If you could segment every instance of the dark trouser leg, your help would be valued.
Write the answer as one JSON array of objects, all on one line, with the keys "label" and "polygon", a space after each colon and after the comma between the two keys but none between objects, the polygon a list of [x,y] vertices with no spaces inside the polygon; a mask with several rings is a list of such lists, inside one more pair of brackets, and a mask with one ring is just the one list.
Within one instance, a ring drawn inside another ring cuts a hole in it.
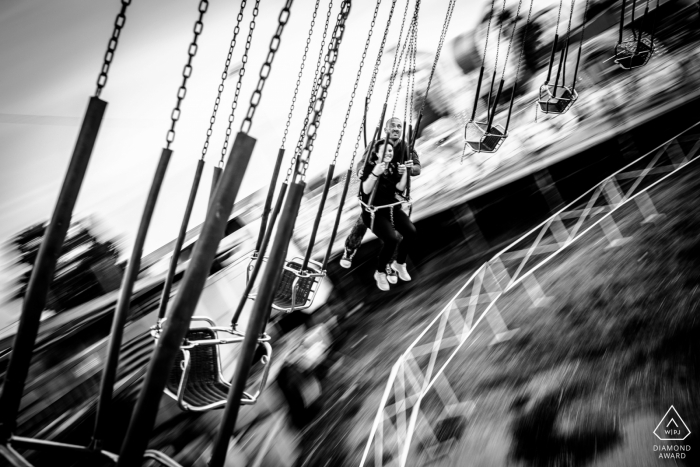
[{"label": "dark trouser leg", "polygon": [[395,208],[393,213],[394,229],[404,237],[400,243],[399,242],[396,260],[398,264],[405,264],[408,253],[412,251],[417,237],[416,229],[405,212],[399,208]]},{"label": "dark trouser leg", "polygon": [[[373,232],[383,243],[383,244],[378,256],[376,270],[382,272],[386,272],[386,267],[390,261],[392,255],[397,246],[398,242],[397,234],[392,225],[388,209],[382,209],[376,213],[374,221]],[[362,213],[362,217],[366,225],[371,225],[371,215],[366,211]]]},{"label": "dark trouser leg", "polygon": [[349,250],[353,251],[358,249],[360,246],[363,238],[368,228],[363,221],[363,216],[359,215],[355,224],[351,232],[348,236],[345,242],[345,247]]}]

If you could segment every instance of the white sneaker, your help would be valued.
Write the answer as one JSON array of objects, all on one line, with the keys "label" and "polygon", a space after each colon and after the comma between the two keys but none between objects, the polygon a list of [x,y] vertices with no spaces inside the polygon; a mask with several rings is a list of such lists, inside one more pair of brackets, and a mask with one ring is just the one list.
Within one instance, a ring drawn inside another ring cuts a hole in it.
[{"label": "white sneaker", "polygon": [[411,281],[411,277],[408,273],[407,271],[406,264],[400,264],[395,261],[394,261],[391,266],[392,269],[397,272],[399,278],[404,281]]},{"label": "white sneaker", "polygon": [[340,261],[340,266],[346,269],[347,269],[351,268],[352,264],[352,260],[357,250],[350,250],[346,248],[345,247],[343,255]]},{"label": "white sneaker", "polygon": [[386,274],[388,283],[394,285],[398,283],[398,278],[396,273],[397,272],[393,270],[391,266],[387,265],[386,268]]},{"label": "white sneaker", "polygon": [[374,276],[378,288],[383,291],[388,291],[390,290],[390,286],[388,280],[387,282],[387,277],[386,273],[378,272],[380,271],[375,271]]}]

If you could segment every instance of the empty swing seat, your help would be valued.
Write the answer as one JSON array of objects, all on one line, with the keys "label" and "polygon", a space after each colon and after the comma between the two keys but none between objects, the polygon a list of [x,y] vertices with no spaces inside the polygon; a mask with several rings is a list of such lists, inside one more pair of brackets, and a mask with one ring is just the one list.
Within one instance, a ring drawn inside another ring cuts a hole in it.
[{"label": "empty swing seat", "polygon": [[[214,409],[222,408],[226,405],[228,393],[231,384],[224,380],[221,370],[221,363],[219,349],[222,340],[218,338],[218,330],[210,326],[189,329],[185,343],[182,347],[171,370],[166,386],[165,393],[176,401],[182,410],[197,412],[202,412]],[[255,403],[265,386],[269,369],[271,354],[271,346],[266,342],[259,342],[254,359],[254,366],[262,367],[258,389],[256,393],[252,395],[247,392],[242,393],[241,405],[250,405]]]},{"label": "empty swing seat", "polygon": [[614,62],[624,69],[628,70],[644,66],[649,60],[653,54],[654,50],[654,46],[651,38],[644,36],[641,40],[634,38],[630,38],[619,43],[615,46],[614,55]]},{"label": "empty swing seat", "polygon": [[500,125],[493,125],[487,132],[488,122],[477,122],[471,121],[467,123],[465,130],[465,142],[474,152],[491,153],[496,152],[500,147],[507,136],[504,128]]},{"label": "empty swing seat", "polygon": [[573,89],[567,86],[548,84],[543,84],[540,88],[538,104],[542,112],[549,114],[562,114],[568,111],[578,97],[578,93]]},{"label": "empty swing seat", "polygon": [[[301,310],[309,308],[312,304],[319,287],[321,281],[325,274],[321,269],[322,265],[316,261],[310,260],[306,271],[302,271],[303,258],[296,257],[286,263],[283,269],[282,276],[275,294],[273,298],[272,309],[283,312],[290,312],[294,310]],[[258,258],[252,258],[248,268],[248,280]],[[252,299],[256,298],[257,292],[248,296]],[[267,257],[263,257],[263,261],[267,262]]]}]

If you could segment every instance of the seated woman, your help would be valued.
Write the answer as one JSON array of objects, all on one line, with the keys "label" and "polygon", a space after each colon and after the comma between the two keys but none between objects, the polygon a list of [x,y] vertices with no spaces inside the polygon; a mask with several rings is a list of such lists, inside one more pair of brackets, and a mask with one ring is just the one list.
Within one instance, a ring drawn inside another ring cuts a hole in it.
[{"label": "seated woman", "polygon": [[[406,258],[416,239],[416,230],[409,218],[397,202],[395,196],[396,192],[403,192],[406,186],[408,173],[413,163],[410,159],[404,164],[393,163],[394,151],[391,144],[386,145],[386,150],[384,154],[385,141],[381,140],[375,144],[366,167],[361,177],[360,198],[365,205],[369,205],[369,199],[376,184],[376,193],[372,206],[380,208],[376,211],[373,223],[369,210],[363,209],[362,216],[364,224],[371,227],[373,232],[383,243],[382,247],[377,260],[376,270],[374,275],[378,288],[383,291],[388,291],[390,287],[387,277],[387,272],[392,273],[391,269],[397,271],[399,278],[405,281],[412,280],[406,269]],[[391,266],[389,263],[393,253],[398,244],[397,258]],[[403,237],[399,244],[398,231]],[[385,157],[380,162],[379,159],[383,153]]]}]

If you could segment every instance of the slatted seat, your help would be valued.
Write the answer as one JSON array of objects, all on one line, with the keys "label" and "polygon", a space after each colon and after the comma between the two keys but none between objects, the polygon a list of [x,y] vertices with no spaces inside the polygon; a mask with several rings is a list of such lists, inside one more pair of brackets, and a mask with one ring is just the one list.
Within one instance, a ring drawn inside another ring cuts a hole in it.
[{"label": "slatted seat", "polygon": [[578,99],[578,93],[570,87],[550,84],[545,84],[540,87],[538,102],[541,112],[549,114],[561,114],[566,113],[573,104]]},{"label": "slatted seat", "polygon": [[[175,399],[182,410],[201,412],[225,407],[229,389],[231,384],[223,379],[219,349],[220,341],[217,329],[210,326],[193,328],[189,330],[186,339],[186,344],[182,347],[172,368],[165,389],[166,394]],[[271,348],[267,342],[260,342],[256,351],[254,362],[261,369],[259,389],[254,396],[245,391],[240,404],[245,405],[254,404],[265,385],[271,356]]]},{"label": "slatted seat", "polygon": [[[301,267],[303,263],[303,259],[297,257],[287,262],[283,270],[278,287],[272,302],[272,308],[278,311],[285,312],[290,312],[294,310],[301,310],[309,308],[312,304],[322,279],[325,275],[322,269],[322,265],[316,261],[310,260],[306,271],[301,271]],[[248,268],[248,280],[253,269],[258,258],[252,258]],[[255,299],[256,294],[251,294],[248,298]],[[263,257],[263,261],[267,261],[267,257]]]},{"label": "slatted seat", "polygon": [[474,152],[489,153],[496,152],[500,147],[507,136],[503,126],[499,125],[492,125],[489,131],[487,131],[488,126],[488,122],[479,122],[469,121],[465,129],[465,142]]},{"label": "slatted seat", "polygon": [[640,40],[636,38],[631,38],[618,43],[615,48],[614,62],[622,68],[627,70],[645,66],[653,54],[654,50],[654,46],[651,38],[647,36],[643,36]]}]

